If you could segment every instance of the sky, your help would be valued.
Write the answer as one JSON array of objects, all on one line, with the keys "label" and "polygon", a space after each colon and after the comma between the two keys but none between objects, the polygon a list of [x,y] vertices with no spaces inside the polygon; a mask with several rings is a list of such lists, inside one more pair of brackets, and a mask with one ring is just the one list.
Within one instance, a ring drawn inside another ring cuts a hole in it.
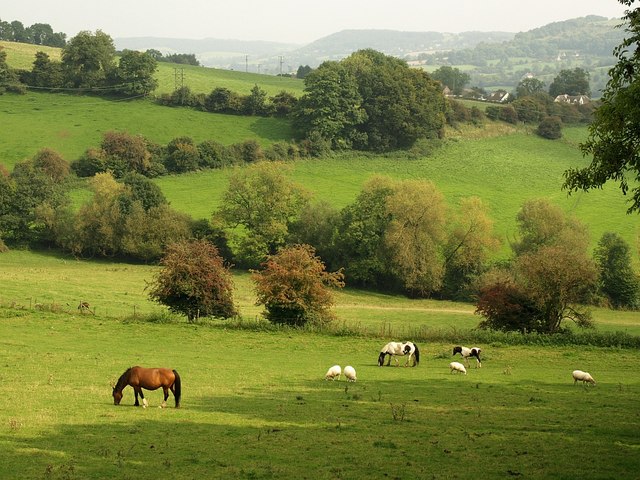
[{"label": "sky", "polygon": [[194,39],[208,38],[270,41],[299,44],[305,44],[345,29],[385,29],[405,31],[428,31],[458,33],[465,31],[490,31],[517,32],[530,30],[550,23],[588,15],[598,15],[610,18],[621,18],[626,8],[616,0],[456,0],[452,1],[412,0],[176,0],[110,0],[106,2],[91,0],[14,0],[4,1],[0,9],[0,19],[4,21],[20,20],[26,28],[35,23],[48,23],[55,32],[65,32],[68,40],[83,30],[101,30],[113,38],[149,36]]}]

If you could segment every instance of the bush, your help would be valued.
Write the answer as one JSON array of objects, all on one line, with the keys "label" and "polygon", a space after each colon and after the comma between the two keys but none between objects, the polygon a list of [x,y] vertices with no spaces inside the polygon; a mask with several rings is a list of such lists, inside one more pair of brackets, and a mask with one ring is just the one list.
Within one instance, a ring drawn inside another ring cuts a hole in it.
[{"label": "bush", "polygon": [[562,137],[562,122],[559,117],[554,116],[550,116],[543,119],[540,123],[536,131],[537,135],[544,138],[553,140],[558,139]]}]

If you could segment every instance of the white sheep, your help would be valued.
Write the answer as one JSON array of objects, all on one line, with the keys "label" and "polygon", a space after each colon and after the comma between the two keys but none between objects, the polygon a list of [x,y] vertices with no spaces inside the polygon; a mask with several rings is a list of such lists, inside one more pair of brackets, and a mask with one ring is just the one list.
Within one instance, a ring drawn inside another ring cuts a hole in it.
[{"label": "white sheep", "polygon": [[464,365],[458,362],[451,362],[449,365],[451,372],[451,373],[456,372],[463,373],[465,376],[467,373]]},{"label": "white sheep", "polygon": [[596,383],[592,376],[587,372],[586,372],[579,370],[575,370],[571,373],[574,379],[574,386],[577,382],[578,381],[582,381],[584,385],[584,383],[590,383],[594,385],[596,385]]},{"label": "white sheep", "polygon": [[346,366],[343,371],[344,374],[348,382],[356,382],[357,378],[356,377],[356,373],[355,369],[351,366]]},{"label": "white sheep", "polygon": [[330,380],[335,380],[336,376],[339,380],[342,372],[340,365],[335,365],[330,368],[329,369],[325,375],[325,380],[332,379]]}]

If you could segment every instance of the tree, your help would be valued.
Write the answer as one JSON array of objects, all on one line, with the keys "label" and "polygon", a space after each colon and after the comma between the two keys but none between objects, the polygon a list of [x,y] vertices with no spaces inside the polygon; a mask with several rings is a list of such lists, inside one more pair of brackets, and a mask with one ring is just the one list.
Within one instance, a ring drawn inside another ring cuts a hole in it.
[{"label": "tree", "polygon": [[605,296],[614,308],[637,308],[639,303],[640,279],[633,269],[629,245],[618,234],[607,232],[602,236],[593,254],[598,267],[600,292]]},{"label": "tree", "polygon": [[384,242],[384,237],[390,221],[387,209],[387,198],[393,194],[395,186],[393,181],[387,177],[377,176],[367,181],[355,201],[342,210],[337,242],[339,246],[340,262],[345,268],[345,274],[349,283],[354,283],[369,287],[392,286],[395,282],[388,270],[387,251]]},{"label": "tree", "polygon": [[433,79],[425,71],[409,68],[405,61],[369,49],[356,52],[342,62],[357,81],[359,94],[362,99],[362,107],[366,113],[365,121],[356,126],[357,135],[353,135],[355,147],[378,151],[386,151],[401,148],[410,148],[419,138],[437,138],[442,136],[445,120],[446,103],[440,83]]},{"label": "tree", "polygon": [[471,79],[470,75],[461,71],[457,68],[446,66],[442,66],[431,73],[431,77],[449,88],[454,95],[461,95],[464,89]]},{"label": "tree", "polygon": [[167,306],[172,312],[186,316],[191,323],[201,317],[207,317],[230,318],[238,314],[233,302],[233,281],[229,268],[224,265],[223,259],[219,256],[217,248],[204,240],[194,240],[175,243],[170,245],[160,263],[162,268],[150,284],[149,296],[152,300]]},{"label": "tree", "polygon": [[243,227],[244,233],[237,232],[236,239],[239,249],[239,256],[248,266],[257,266],[269,255],[275,254],[286,243],[291,225],[296,221],[302,209],[308,204],[309,193],[300,186],[286,178],[285,173],[289,170],[284,164],[277,162],[259,162],[246,168],[238,169],[229,177],[229,185],[223,196],[220,209],[214,214],[229,228]]},{"label": "tree", "polygon": [[446,237],[445,230],[446,209],[443,197],[432,182],[424,180],[407,180],[396,184],[393,192],[386,200],[386,211],[390,220],[384,235],[385,249],[388,253],[390,270],[402,283],[405,290],[413,295],[424,297],[429,295],[441,287],[444,274],[444,263],[443,244]]},{"label": "tree", "polygon": [[500,243],[493,230],[493,221],[489,218],[488,210],[479,197],[470,197],[461,199],[459,211],[449,221],[452,225],[449,231],[444,250],[445,264],[445,276],[443,280],[442,295],[446,298],[461,300],[469,300],[470,295],[469,291],[471,282],[482,273],[491,254],[497,250]]},{"label": "tree", "polygon": [[528,96],[532,96],[537,93],[544,92],[545,83],[537,78],[523,78],[518,84],[516,88],[516,92],[517,98],[520,98]]},{"label": "tree", "polygon": [[121,53],[118,67],[116,73],[118,88],[120,92],[126,95],[147,95],[155,90],[158,86],[158,82],[153,75],[157,69],[157,61],[150,54],[141,52],[128,50],[125,50]]},{"label": "tree", "polygon": [[34,167],[49,176],[53,182],[60,183],[66,179],[70,172],[70,164],[64,160],[60,154],[49,148],[44,148],[37,153],[32,159]]},{"label": "tree", "polygon": [[147,148],[147,142],[143,137],[132,135],[126,132],[109,131],[104,133],[101,145],[102,150],[107,159],[107,163],[122,163],[123,172],[114,172],[118,177],[122,176],[127,172],[136,172],[142,174],[146,173],[149,169],[151,165],[151,155]]},{"label": "tree", "polygon": [[[637,100],[640,96],[640,7],[627,10],[625,16],[627,37],[614,51],[617,61],[616,65],[609,70],[610,79],[603,92],[600,105],[594,113],[594,118],[589,127],[589,135],[586,142],[580,145],[584,156],[592,156],[591,162],[587,167],[567,170],[563,187],[570,193],[581,190],[586,191],[596,188],[602,188],[607,181],[612,180],[617,181],[623,194],[632,193],[628,213],[640,212],[640,148],[640,104]],[[631,7],[635,0],[619,0],[621,4]]]},{"label": "tree", "polygon": [[305,94],[298,100],[293,117],[293,126],[299,138],[311,138],[315,133],[321,138],[330,142],[334,148],[350,147],[355,139],[356,127],[366,121],[366,114],[361,105],[362,99],[358,91],[356,79],[342,64],[335,62],[325,62],[318,68],[305,77]]},{"label": "tree", "polygon": [[62,63],[64,67],[68,85],[76,88],[92,88],[104,86],[110,73],[114,70],[115,49],[112,38],[98,29],[94,34],[87,31],[81,31],[69,41],[62,51]]},{"label": "tree", "polygon": [[[596,275],[595,264],[587,253],[589,239],[586,227],[576,220],[567,216],[558,208],[543,200],[530,200],[524,204],[518,215],[519,239],[512,244],[515,257],[510,264],[508,270],[501,275],[491,274],[484,280],[477,305],[478,311],[486,320],[481,324],[493,328],[516,330],[524,329],[547,333],[559,332],[563,320],[573,320],[578,326],[587,327],[591,325],[589,311],[580,306],[589,300],[595,289]],[[529,316],[522,317],[520,325],[514,315],[518,312]]]},{"label": "tree", "polygon": [[257,305],[264,305],[266,309],[265,317],[272,322],[299,326],[307,323],[324,324],[334,319],[331,309],[333,302],[332,288],[340,288],[344,286],[342,271],[330,273],[326,271],[324,263],[315,254],[315,250],[310,245],[296,245],[281,250],[275,255],[269,256],[261,271],[253,271],[252,278],[256,287]]},{"label": "tree", "polygon": [[300,79],[304,79],[312,70],[312,69],[309,65],[305,65],[305,66],[300,65],[297,70],[296,74],[296,78]]},{"label": "tree", "polygon": [[57,61],[51,61],[48,54],[40,51],[36,53],[31,72],[29,76],[29,81],[31,85],[35,86],[51,88],[61,87],[64,83],[64,77],[61,63]]},{"label": "tree", "polygon": [[267,109],[266,101],[267,99],[267,93],[257,85],[254,85],[251,90],[250,94],[244,98],[243,105],[243,110],[245,114],[252,115],[262,115],[266,113]]},{"label": "tree", "polygon": [[561,70],[550,85],[549,88],[549,95],[555,98],[556,96],[566,94],[571,96],[584,95],[590,96],[589,73],[581,68],[577,67],[572,70]]},{"label": "tree", "polygon": [[556,116],[546,116],[540,123],[537,128],[536,133],[541,137],[552,140],[562,138],[562,122],[560,118]]},{"label": "tree", "polygon": [[539,103],[534,97],[529,96],[527,97],[520,97],[510,104],[515,110],[520,121],[527,123],[537,123],[545,114],[545,106]]}]

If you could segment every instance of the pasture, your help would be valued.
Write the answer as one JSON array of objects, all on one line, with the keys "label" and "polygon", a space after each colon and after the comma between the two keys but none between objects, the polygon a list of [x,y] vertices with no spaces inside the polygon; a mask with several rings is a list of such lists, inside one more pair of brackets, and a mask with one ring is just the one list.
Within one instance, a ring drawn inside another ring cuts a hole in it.
[{"label": "pasture", "polygon": [[30,158],[43,148],[50,148],[58,152],[69,162],[78,159],[87,149],[99,146],[104,133],[110,131],[125,131],[133,135],[141,135],[153,142],[165,145],[174,138],[185,136],[191,137],[195,141],[214,140],[227,145],[253,139],[266,146],[276,141],[291,140],[291,131],[288,123],[283,119],[214,114],[183,108],[173,108],[157,105],[150,100],[118,101],[89,96],[79,96],[71,94],[30,93],[23,95],[3,95],[0,99],[0,122],[3,126],[3,135],[0,147],[0,162],[10,169],[19,161]]},{"label": "pasture", "polygon": [[[586,348],[514,347],[483,345],[483,368],[468,368],[468,376],[450,374],[451,344],[421,343],[421,362],[417,368],[377,367],[376,360],[384,340],[366,337],[338,337],[291,330],[256,332],[231,329],[206,323],[197,325],[136,323],[97,316],[26,312],[0,308],[0,377],[3,391],[0,401],[0,477],[6,479],[147,478],[151,475],[181,479],[204,478],[294,478],[333,479],[387,478],[511,478],[632,478],[640,467],[637,399],[640,394],[640,357],[632,350]],[[171,396],[167,408],[161,410],[162,391],[145,392],[150,408],[133,407],[133,390],[126,388],[121,406],[114,406],[110,387],[125,369],[135,364],[175,368],[182,377],[182,407],[174,410]],[[328,366],[353,364],[359,374],[357,383],[322,380]],[[574,386],[570,371],[578,368],[591,372],[598,383],[595,387]]]}]

